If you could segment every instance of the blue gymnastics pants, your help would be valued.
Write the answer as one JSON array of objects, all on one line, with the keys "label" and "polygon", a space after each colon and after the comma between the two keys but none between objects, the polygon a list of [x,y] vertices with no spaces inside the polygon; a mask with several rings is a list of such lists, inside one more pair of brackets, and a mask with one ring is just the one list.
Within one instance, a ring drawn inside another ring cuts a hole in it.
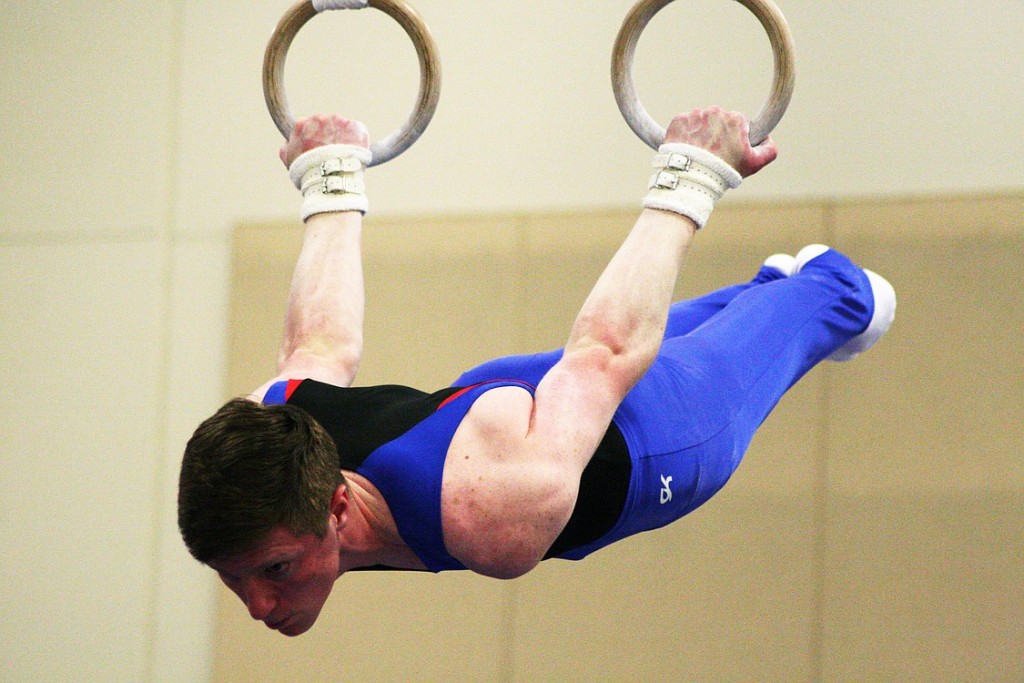
[{"label": "blue gymnastics pants", "polygon": [[[843,254],[831,249],[804,265],[800,273],[787,277],[771,268],[762,268],[753,280],[671,305],[663,344],[654,364],[624,400],[613,420],[625,437],[633,464],[630,493],[621,520],[607,536],[577,552],[576,560],[605,545],[638,532],[663,526],[694,510],[721,489],[738,466],[757,429],[782,397],[805,373],[867,327],[875,310],[868,277]],[[558,350],[546,353],[500,358],[467,371],[454,384],[459,387],[494,379],[516,379],[536,386],[563,353]]]}]

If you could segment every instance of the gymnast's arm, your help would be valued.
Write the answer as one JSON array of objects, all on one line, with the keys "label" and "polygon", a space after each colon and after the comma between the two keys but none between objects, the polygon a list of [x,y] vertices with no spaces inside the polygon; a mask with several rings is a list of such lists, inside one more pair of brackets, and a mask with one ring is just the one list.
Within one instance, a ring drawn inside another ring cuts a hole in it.
[{"label": "gymnast's arm", "polygon": [[[685,253],[697,229],[695,221],[670,211],[645,209],[593,288],[575,320],[561,360],[544,375],[532,398],[519,388],[504,387],[490,390],[476,401],[453,439],[445,472],[446,497],[450,502],[444,517],[445,543],[450,553],[473,571],[503,578],[518,576],[535,567],[569,520],[576,501],[580,475],[597,448],[623,398],[653,363],[661,344],[674,289]],[[749,123],[744,116],[711,109],[674,118],[665,141],[686,143],[708,149],[743,175],[754,173],[777,156],[771,140],[753,149],[748,142]]]},{"label": "gymnast's arm", "polygon": [[[256,391],[254,398],[261,399],[272,382],[287,379],[314,379],[340,386],[350,386],[357,373],[362,353],[364,305],[365,301],[361,255],[362,214],[357,210],[314,214],[306,220],[302,248],[294,271],[288,300],[283,337],[277,359],[278,376]],[[297,121],[289,141],[281,150],[281,158],[288,167],[302,153],[323,145],[344,144],[368,147],[368,132],[361,123],[334,116],[319,116]]]},{"label": "gymnast's arm", "polygon": [[[578,467],[587,463],[622,399],[652,364],[660,348],[673,292],[687,248],[697,227],[689,218],[663,210],[645,209],[587,298],[574,323],[561,361],[545,377],[537,388],[528,441],[556,444]],[[777,150],[770,140],[754,148],[748,143],[749,123],[744,115],[715,109],[692,112],[675,118],[667,131],[665,143],[686,143],[707,149],[747,177],[775,159]]]}]

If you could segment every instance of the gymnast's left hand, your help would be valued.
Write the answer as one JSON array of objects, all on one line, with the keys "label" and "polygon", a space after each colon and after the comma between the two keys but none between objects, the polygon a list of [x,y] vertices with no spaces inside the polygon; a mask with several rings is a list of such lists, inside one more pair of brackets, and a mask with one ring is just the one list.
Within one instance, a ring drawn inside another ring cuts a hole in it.
[{"label": "gymnast's left hand", "polygon": [[779,152],[770,137],[755,147],[749,144],[749,121],[744,114],[737,112],[727,112],[717,107],[704,110],[696,110],[675,117],[666,132],[665,143],[684,143],[700,147],[718,156],[744,177],[752,175],[773,161]]},{"label": "gymnast's left hand", "polygon": [[336,115],[318,115],[297,120],[287,143],[280,148],[280,157],[286,167],[290,167],[293,161],[307,151],[321,146],[333,144],[345,144],[369,148],[369,135],[366,126],[359,121],[347,119]]}]

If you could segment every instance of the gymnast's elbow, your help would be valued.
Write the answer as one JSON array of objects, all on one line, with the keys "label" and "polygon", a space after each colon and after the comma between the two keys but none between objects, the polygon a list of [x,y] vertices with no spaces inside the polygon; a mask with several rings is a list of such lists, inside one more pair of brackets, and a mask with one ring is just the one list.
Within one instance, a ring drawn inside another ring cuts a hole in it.
[{"label": "gymnast's elbow", "polygon": [[543,553],[515,553],[502,552],[487,556],[479,556],[463,561],[467,568],[476,573],[492,578],[507,580],[519,578],[536,568],[543,558]]},{"label": "gymnast's elbow", "polygon": [[291,349],[283,349],[278,358],[278,371],[281,376],[288,375],[310,377],[339,386],[349,386],[354,381],[361,362],[362,346],[360,342],[336,342],[329,344],[307,344]]},{"label": "gymnast's elbow", "polygon": [[463,536],[461,541],[448,542],[449,552],[469,570],[488,577],[506,580],[518,578],[532,571],[543,559],[551,544],[545,536],[538,535],[521,526],[510,524],[497,526]]},{"label": "gymnast's elbow", "polygon": [[566,348],[564,360],[568,367],[574,368],[591,377],[601,377],[604,384],[614,389],[616,393],[623,395],[640,379],[654,361],[659,348],[658,344],[649,344],[623,343],[619,340],[606,338],[602,339],[591,338],[582,340],[571,348]]}]

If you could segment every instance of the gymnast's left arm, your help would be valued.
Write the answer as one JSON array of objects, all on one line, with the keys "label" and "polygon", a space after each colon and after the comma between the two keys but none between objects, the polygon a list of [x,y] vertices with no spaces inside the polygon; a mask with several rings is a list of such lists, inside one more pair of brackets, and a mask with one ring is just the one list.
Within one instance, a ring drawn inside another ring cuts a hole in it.
[{"label": "gymnast's left arm", "polygon": [[[708,202],[706,188],[695,194],[689,189],[712,171],[722,179],[710,182],[718,196],[775,159],[778,150],[770,139],[754,147],[749,142],[749,121],[741,114],[715,108],[682,114],[672,121],[656,162],[665,166],[655,174],[643,213],[597,282],[576,318],[562,359],[542,381],[536,393],[532,430],[539,443],[561,441],[576,465],[587,462],[622,399],[652,363],[659,350],[674,289],[689,244],[709,214],[714,201]],[[658,184],[673,185],[673,177],[678,178],[677,187],[663,191]],[[685,155],[687,161],[670,158]],[[578,427],[568,431],[565,425]]]},{"label": "gymnast's left arm", "polygon": [[293,275],[288,300],[283,337],[279,348],[276,378],[256,391],[255,398],[262,399],[267,387],[275,381],[310,378],[340,386],[349,386],[354,381],[362,355],[363,323],[365,300],[361,254],[362,217],[367,207],[362,185],[362,170],[369,163],[368,134],[363,124],[336,116],[319,116],[297,121],[289,140],[279,153],[296,184],[304,193],[302,216],[305,222],[303,244]]}]

